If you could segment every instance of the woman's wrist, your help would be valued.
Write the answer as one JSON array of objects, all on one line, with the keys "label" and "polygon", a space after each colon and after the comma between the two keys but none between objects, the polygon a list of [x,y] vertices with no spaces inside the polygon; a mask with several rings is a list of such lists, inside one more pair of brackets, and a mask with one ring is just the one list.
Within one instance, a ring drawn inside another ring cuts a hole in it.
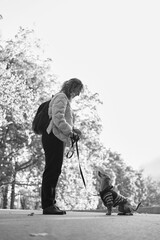
[{"label": "woman's wrist", "polygon": [[69,134],[69,137],[72,137],[73,136],[73,132],[72,130]]}]

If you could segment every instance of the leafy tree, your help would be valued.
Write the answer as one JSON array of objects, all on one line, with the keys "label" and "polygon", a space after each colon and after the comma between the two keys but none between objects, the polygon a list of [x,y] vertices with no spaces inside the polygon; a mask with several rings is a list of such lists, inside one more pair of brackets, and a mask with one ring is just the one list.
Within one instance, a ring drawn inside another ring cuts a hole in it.
[{"label": "leafy tree", "polygon": [[[31,129],[31,124],[36,110],[39,104],[46,99],[50,98],[55,91],[58,84],[56,84],[56,78],[52,71],[51,65],[53,60],[45,58],[40,44],[40,40],[35,38],[33,30],[26,30],[20,27],[19,31],[13,40],[6,41],[5,44],[1,42],[0,49],[0,75],[1,79],[0,84],[0,186],[8,183],[12,183],[12,189],[14,189],[14,185],[17,173],[18,172],[36,163],[43,153],[40,147],[40,138],[33,133]],[[22,158],[23,155],[27,156]]]},{"label": "leafy tree", "polygon": [[143,205],[146,206],[156,206],[158,205],[159,207],[160,197],[160,182],[158,181],[153,180],[151,177],[147,177],[145,181],[147,192],[146,197],[143,202]]}]

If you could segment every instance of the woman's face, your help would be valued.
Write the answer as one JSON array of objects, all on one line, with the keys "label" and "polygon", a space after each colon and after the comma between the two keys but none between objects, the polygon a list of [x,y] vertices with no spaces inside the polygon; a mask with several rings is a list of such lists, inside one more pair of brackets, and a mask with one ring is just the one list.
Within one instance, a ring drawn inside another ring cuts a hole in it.
[{"label": "woman's face", "polygon": [[75,88],[71,94],[71,97],[74,98],[75,96],[79,96],[79,95],[81,91],[81,87],[79,86],[76,88]]}]

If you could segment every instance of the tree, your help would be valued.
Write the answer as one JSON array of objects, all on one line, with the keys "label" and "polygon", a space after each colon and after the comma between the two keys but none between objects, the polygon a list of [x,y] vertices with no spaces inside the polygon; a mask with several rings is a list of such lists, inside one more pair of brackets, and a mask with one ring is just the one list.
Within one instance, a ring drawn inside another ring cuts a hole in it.
[{"label": "tree", "polygon": [[147,177],[145,180],[145,182],[147,193],[143,202],[144,205],[147,206],[159,206],[160,198],[160,182],[158,181],[153,180],[151,177]]},{"label": "tree", "polygon": [[[14,198],[14,185],[16,181],[17,172],[21,171],[30,166],[37,163],[39,155],[41,156],[44,153],[40,149],[40,138],[34,134],[31,128],[32,120],[36,110],[41,102],[52,96],[50,95],[56,91],[55,85],[58,86],[55,75],[52,73],[51,66],[52,60],[43,56],[43,52],[40,44],[40,40],[35,38],[33,30],[26,30],[20,27],[19,31],[13,40],[10,40],[5,43],[0,45],[0,74],[1,78],[0,85],[0,186],[8,183],[12,183],[12,197],[11,206],[13,206]],[[23,155],[27,156],[22,159]]]}]

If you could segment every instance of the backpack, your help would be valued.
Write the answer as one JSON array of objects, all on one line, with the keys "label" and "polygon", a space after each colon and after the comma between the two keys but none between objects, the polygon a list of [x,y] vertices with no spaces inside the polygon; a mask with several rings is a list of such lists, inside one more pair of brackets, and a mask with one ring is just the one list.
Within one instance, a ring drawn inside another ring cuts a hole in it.
[{"label": "backpack", "polygon": [[49,104],[51,100],[49,100],[44,102],[39,106],[32,123],[32,130],[33,130],[35,134],[41,135],[43,132],[44,131],[45,131],[49,124],[50,120],[48,113],[48,110]]}]

